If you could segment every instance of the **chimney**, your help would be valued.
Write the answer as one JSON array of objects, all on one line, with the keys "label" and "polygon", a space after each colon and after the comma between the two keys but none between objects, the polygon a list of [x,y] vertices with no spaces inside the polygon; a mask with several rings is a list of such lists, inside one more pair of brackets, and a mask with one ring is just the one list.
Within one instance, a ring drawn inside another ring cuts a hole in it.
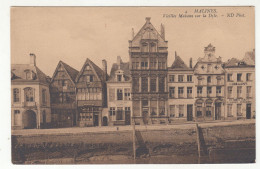
[{"label": "chimney", "polygon": [[161,35],[164,40],[165,40],[165,28],[163,24],[161,24]]},{"label": "chimney", "polygon": [[135,35],[134,34],[134,28],[132,28],[132,38],[133,40]]},{"label": "chimney", "polygon": [[107,80],[107,62],[104,58],[102,61],[102,67],[105,74],[105,80]]},{"label": "chimney", "polygon": [[36,57],[34,53],[30,53],[30,65],[35,66],[36,66]]},{"label": "chimney", "polygon": [[117,56],[117,64],[119,68],[117,69],[120,69],[120,66],[122,61],[120,56]]},{"label": "chimney", "polygon": [[193,65],[192,64],[192,58],[190,58],[190,63],[189,61],[190,65],[190,67],[191,69]]},{"label": "chimney", "polygon": [[150,23],[150,21],[151,17],[147,17],[145,18],[146,22],[146,23]]}]

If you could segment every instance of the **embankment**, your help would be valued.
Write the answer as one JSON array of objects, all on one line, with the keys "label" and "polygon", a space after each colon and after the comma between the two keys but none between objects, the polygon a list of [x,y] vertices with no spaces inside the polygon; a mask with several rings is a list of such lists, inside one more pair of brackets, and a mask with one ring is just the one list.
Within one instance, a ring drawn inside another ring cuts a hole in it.
[{"label": "embankment", "polygon": [[[133,154],[133,132],[129,130],[123,131],[117,131],[95,132],[86,132],[66,134],[55,134],[33,135],[12,135],[12,159],[13,163],[37,162],[37,161],[49,159],[63,159],[70,158],[74,159],[73,162],[84,163],[84,160],[87,164],[91,158],[99,156],[120,155],[131,157]],[[197,154],[197,135],[195,125],[191,128],[168,128],[152,130],[148,129],[141,129],[136,131],[136,151],[137,157],[167,155],[184,155]],[[255,148],[255,123],[248,123],[246,124],[241,124],[213,126],[203,126],[199,127],[199,132],[201,143],[202,151],[206,154],[212,149],[239,148]],[[72,163],[71,161],[67,163]]]}]

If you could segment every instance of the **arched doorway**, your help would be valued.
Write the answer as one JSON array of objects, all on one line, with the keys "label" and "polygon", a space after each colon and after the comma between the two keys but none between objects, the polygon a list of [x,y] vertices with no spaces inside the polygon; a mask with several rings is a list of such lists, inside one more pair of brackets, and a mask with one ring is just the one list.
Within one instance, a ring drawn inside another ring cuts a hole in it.
[{"label": "arched doorway", "polygon": [[36,114],[35,112],[31,110],[28,110],[24,112],[23,115],[23,123],[24,129],[31,129],[36,128],[36,123],[37,125],[36,118]]},{"label": "arched doorway", "polygon": [[107,126],[108,124],[108,119],[105,115],[103,118],[103,126]]}]

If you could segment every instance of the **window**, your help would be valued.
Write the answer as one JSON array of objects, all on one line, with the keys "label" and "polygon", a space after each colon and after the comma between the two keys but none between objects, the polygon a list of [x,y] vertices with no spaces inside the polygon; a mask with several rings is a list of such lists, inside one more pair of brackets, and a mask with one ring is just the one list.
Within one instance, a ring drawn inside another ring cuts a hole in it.
[{"label": "window", "polygon": [[88,75],[90,76],[85,76],[86,78],[86,82],[93,82],[93,75]]},{"label": "window", "polygon": [[141,69],[147,69],[148,67],[148,62],[141,62]]},{"label": "window", "polygon": [[212,70],[212,66],[213,65],[209,64],[207,66],[207,72],[211,72]]},{"label": "window", "polygon": [[146,77],[142,77],[141,80],[141,86],[142,92],[148,92],[148,78]]},{"label": "window", "polygon": [[187,80],[188,82],[192,82],[192,75],[187,75]]},{"label": "window", "polygon": [[120,82],[122,81],[122,75],[117,75],[117,81]]},{"label": "window", "polygon": [[142,43],[142,52],[148,52],[148,44],[146,43]]},{"label": "window", "polygon": [[237,98],[241,98],[242,96],[242,86],[237,86]]},{"label": "window", "polygon": [[175,117],[175,105],[170,105],[170,117]]},{"label": "window", "polygon": [[43,89],[42,92],[42,103],[45,104],[46,104],[47,100],[46,99],[46,89]]},{"label": "window", "polygon": [[20,114],[20,110],[14,110],[14,125],[20,125],[21,118],[19,117],[21,117]]},{"label": "window", "polygon": [[125,88],[124,91],[124,96],[125,94],[124,100],[130,100],[131,99],[130,96],[130,88]]},{"label": "window", "polygon": [[28,102],[34,102],[34,89],[32,88],[25,88],[24,93],[25,91],[25,101]]},{"label": "window", "polygon": [[202,95],[202,87],[197,87],[197,95],[200,96]]},{"label": "window", "polygon": [[179,105],[179,117],[184,117],[184,105]]},{"label": "window", "polygon": [[178,87],[178,98],[183,98],[184,97],[183,92],[184,87]]},{"label": "window", "polygon": [[192,87],[187,87],[187,96],[188,98],[192,98]]},{"label": "window", "polygon": [[228,89],[228,98],[232,98],[232,86],[229,86]]},{"label": "window", "polygon": [[208,76],[207,79],[207,83],[211,83],[211,76]]},{"label": "window", "polygon": [[251,98],[252,97],[251,92],[252,94],[251,90],[251,86],[247,86],[247,98]]},{"label": "window", "polygon": [[148,100],[142,100],[142,107],[147,107],[148,105]]},{"label": "window", "polygon": [[240,73],[238,74],[237,75],[237,81],[242,81],[242,74]]},{"label": "window", "polygon": [[206,115],[207,117],[211,117],[212,113],[211,111],[212,109],[212,102],[207,102],[206,105]]},{"label": "window", "polygon": [[113,88],[109,88],[109,101],[114,101],[115,99],[115,89]]},{"label": "window", "polygon": [[116,121],[117,120],[123,120],[123,108],[121,107],[117,107]]},{"label": "window", "polygon": [[156,44],[155,43],[151,43],[150,46],[150,51],[152,52],[156,52]]},{"label": "window", "polygon": [[88,65],[86,65],[86,70],[90,70],[90,66]]},{"label": "window", "polygon": [[212,87],[207,87],[207,94],[211,94],[212,92]]},{"label": "window", "polygon": [[122,89],[117,89],[117,100],[123,100],[123,96]]},{"label": "window", "polygon": [[156,92],[156,78],[151,78],[150,81],[150,91],[152,92]]},{"label": "window", "polygon": [[13,102],[19,102],[20,100],[20,94],[19,89],[15,88],[14,90],[13,88]]},{"label": "window", "polygon": [[170,98],[174,98],[175,96],[175,87],[170,87],[169,90],[169,96]]},{"label": "window", "polygon": [[159,77],[159,92],[164,92],[165,90],[165,77]]},{"label": "window", "polygon": [[174,80],[175,76],[173,75],[169,75],[169,82],[174,82]]},{"label": "window", "polygon": [[185,76],[181,75],[178,75],[178,82],[183,82],[183,77]]},{"label": "window", "polygon": [[139,62],[136,62],[136,69],[139,69]]},{"label": "window", "polygon": [[161,62],[158,62],[158,69],[161,69]]},{"label": "window", "polygon": [[227,107],[227,116],[230,117],[232,116],[232,104],[228,104]]},{"label": "window", "polygon": [[196,113],[197,117],[201,117],[202,115],[202,103],[197,103],[196,109]]},{"label": "window", "polygon": [[217,86],[216,89],[216,94],[221,94],[221,86]]},{"label": "window", "polygon": [[133,86],[132,87],[134,92],[138,92],[139,90],[139,78],[133,78]]},{"label": "window", "polygon": [[252,74],[251,73],[247,73],[246,75],[246,79],[247,81],[251,81],[252,79],[251,78]]},{"label": "window", "polygon": [[228,74],[227,77],[227,81],[233,81],[232,76],[232,74]]},{"label": "window", "polygon": [[237,116],[242,116],[241,105],[242,104],[237,104]]},{"label": "window", "polygon": [[115,107],[110,107],[110,111],[109,109],[110,116],[113,121],[115,121],[115,116],[116,118],[115,113]]}]

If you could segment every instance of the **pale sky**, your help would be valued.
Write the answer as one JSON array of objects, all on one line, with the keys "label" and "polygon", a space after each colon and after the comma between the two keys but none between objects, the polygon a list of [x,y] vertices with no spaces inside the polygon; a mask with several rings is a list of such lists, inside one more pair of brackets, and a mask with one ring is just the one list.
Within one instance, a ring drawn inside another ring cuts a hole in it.
[{"label": "pale sky", "polygon": [[[159,33],[161,23],[165,25],[165,36],[168,43],[168,67],[174,62],[174,52],[177,51],[178,55],[188,64],[189,57],[193,57],[193,66],[199,57],[204,57],[203,53],[204,47],[211,43],[216,47],[216,56],[221,56],[224,62],[233,57],[242,58],[246,51],[250,51],[255,48],[254,7],[225,7],[192,7],[194,8],[186,7],[15,7],[11,9],[11,64],[20,64],[29,63],[29,53],[35,53],[37,58],[37,66],[47,75],[52,76],[57,64],[61,60],[80,71],[86,59],[89,58],[99,66],[102,67],[102,59],[108,60],[108,73],[110,73],[111,65],[116,62],[117,56],[121,56],[124,62],[129,61],[128,46],[128,40],[131,40],[131,29],[134,28],[136,34],[145,23],[145,17],[151,17],[151,22]],[[165,18],[162,14],[177,14],[187,12],[187,14],[194,14],[194,9],[206,9],[217,9],[218,18],[177,18]],[[227,13],[244,13],[245,17],[226,17]]]}]

